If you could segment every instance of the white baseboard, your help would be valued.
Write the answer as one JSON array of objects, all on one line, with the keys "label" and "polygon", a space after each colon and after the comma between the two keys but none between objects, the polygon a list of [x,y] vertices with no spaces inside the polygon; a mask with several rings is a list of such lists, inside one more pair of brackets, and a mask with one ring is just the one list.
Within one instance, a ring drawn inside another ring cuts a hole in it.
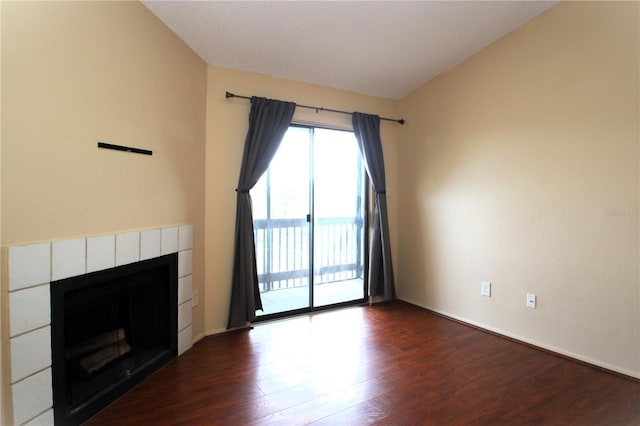
[{"label": "white baseboard", "polygon": [[226,332],[228,330],[225,328],[217,328],[219,329],[208,330],[205,332],[206,336],[209,336],[218,334]]},{"label": "white baseboard", "polygon": [[206,336],[204,332],[203,332],[192,338],[192,343],[194,344],[201,340]]}]

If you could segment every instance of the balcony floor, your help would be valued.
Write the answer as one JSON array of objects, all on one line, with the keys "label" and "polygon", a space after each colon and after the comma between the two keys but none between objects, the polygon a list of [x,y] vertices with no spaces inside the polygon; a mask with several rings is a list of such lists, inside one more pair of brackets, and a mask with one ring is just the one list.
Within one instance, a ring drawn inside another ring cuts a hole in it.
[{"label": "balcony floor", "polygon": [[[258,316],[289,311],[297,309],[305,308],[309,306],[309,290],[308,286],[301,286],[292,288],[276,290],[261,293],[261,295],[264,311],[257,311]],[[353,280],[338,281],[330,283],[317,284],[314,289],[315,307],[355,300],[359,300],[363,298],[363,279],[351,279]]]}]

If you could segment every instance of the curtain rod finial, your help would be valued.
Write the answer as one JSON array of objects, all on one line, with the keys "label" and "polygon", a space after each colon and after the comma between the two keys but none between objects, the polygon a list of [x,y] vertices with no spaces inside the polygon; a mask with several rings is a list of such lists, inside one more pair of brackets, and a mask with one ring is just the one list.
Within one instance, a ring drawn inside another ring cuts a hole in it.
[{"label": "curtain rod finial", "polygon": [[225,96],[226,98],[230,98],[235,96],[234,94],[228,91],[226,91]]},{"label": "curtain rod finial", "polygon": [[405,121],[404,119],[399,119],[398,122],[399,124],[404,125]]}]

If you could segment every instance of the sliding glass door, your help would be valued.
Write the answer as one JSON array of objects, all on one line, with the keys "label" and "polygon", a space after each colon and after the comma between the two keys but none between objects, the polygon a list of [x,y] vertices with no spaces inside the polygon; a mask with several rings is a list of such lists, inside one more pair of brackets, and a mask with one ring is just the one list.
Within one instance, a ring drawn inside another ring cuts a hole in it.
[{"label": "sliding glass door", "polygon": [[337,304],[364,300],[365,190],[365,181],[362,161],[352,132],[293,126],[287,132],[277,153],[266,172],[252,191],[257,264],[264,311],[257,313],[260,318]]}]

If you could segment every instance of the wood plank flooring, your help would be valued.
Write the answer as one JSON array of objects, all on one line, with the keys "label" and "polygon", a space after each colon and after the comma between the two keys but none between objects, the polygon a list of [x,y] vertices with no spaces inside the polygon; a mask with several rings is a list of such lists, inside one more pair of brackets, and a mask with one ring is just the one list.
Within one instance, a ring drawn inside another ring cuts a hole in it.
[{"label": "wood plank flooring", "polygon": [[87,425],[455,425],[640,425],[640,382],[576,363],[435,315],[425,310],[403,302],[391,302],[367,307],[356,307],[258,324],[255,328],[208,337],[90,420]]}]

